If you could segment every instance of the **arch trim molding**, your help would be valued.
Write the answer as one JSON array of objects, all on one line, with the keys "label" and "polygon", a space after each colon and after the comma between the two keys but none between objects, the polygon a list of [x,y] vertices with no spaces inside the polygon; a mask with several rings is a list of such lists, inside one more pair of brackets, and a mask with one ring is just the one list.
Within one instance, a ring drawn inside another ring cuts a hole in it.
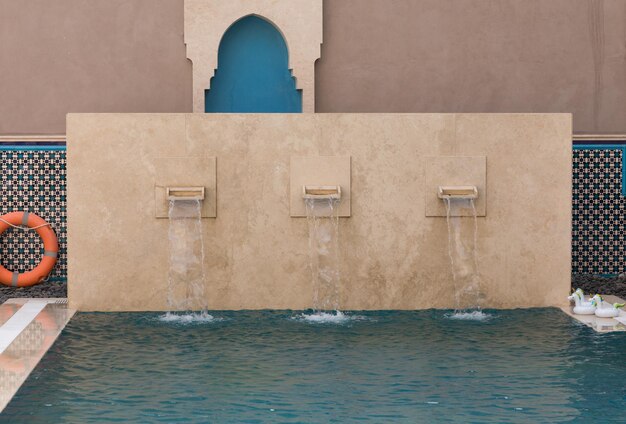
[{"label": "arch trim molding", "polygon": [[284,37],[289,53],[289,67],[296,81],[296,88],[302,91],[302,109],[304,113],[315,113],[315,62],[321,55],[322,31],[323,27],[322,0],[185,0],[184,19],[184,34],[187,56],[192,62],[193,70],[193,112],[204,113],[205,90],[210,88],[210,82],[218,65],[218,50],[223,35],[235,22],[249,15],[255,15],[272,23]]}]

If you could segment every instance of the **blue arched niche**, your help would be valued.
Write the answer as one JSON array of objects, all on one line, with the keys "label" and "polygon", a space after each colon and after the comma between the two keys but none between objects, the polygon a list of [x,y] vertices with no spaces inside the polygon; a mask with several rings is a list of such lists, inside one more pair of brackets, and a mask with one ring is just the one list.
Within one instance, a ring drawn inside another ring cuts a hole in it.
[{"label": "blue arched niche", "polygon": [[247,113],[302,113],[302,92],[296,89],[295,81],[288,67],[288,51],[286,43],[281,34],[270,22],[256,16],[250,15],[239,20],[226,31],[220,43],[218,54],[218,67],[211,81],[210,89],[205,90],[205,112],[210,113],[222,112]]}]

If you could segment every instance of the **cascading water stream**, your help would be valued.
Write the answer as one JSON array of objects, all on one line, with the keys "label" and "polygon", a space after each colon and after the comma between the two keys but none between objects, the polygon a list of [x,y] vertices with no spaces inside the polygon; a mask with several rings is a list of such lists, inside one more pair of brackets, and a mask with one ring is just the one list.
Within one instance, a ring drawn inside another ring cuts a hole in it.
[{"label": "cascading water stream", "polygon": [[[481,305],[481,291],[477,255],[478,228],[476,207],[473,199],[456,198],[443,198],[446,208],[446,218],[448,233],[448,249],[454,285],[455,297],[455,317],[469,319],[473,318],[480,319],[484,314],[480,311]],[[467,220],[461,217],[465,211],[471,211],[473,219],[471,229],[467,228],[469,226]],[[468,232],[472,231],[471,243],[463,234]]]},{"label": "cascading water stream", "polygon": [[339,310],[339,286],[340,282],[339,261],[339,218],[338,213],[339,199],[305,199],[308,226],[309,230],[309,263],[312,276],[313,294],[314,294],[313,307],[317,316],[332,315],[328,312],[336,312],[331,316],[340,317],[344,316]]},{"label": "cascading water stream", "polygon": [[201,220],[201,202],[197,200],[170,200],[169,205],[169,227],[168,231],[169,249],[168,293],[167,302],[169,311],[163,319],[167,321],[180,321],[184,322],[208,320],[213,318],[207,313],[207,305],[205,293],[204,244]]}]

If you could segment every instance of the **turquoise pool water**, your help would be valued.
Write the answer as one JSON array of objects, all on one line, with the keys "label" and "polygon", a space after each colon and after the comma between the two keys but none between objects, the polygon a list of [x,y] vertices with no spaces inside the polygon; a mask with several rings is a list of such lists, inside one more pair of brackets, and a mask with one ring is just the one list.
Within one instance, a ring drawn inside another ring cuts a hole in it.
[{"label": "turquoise pool water", "polygon": [[378,423],[559,422],[602,423],[626,421],[626,333],[597,334],[555,309],[491,311],[492,318],[485,321],[453,320],[443,311],[350,313],[351,319],[340,324],[313,323],[302,320],[299,312],[214,312],[221,320],[197,323],[163,322],[158,314],[77,314],[0,417],[3,422],[47,423],[136,422],[287,423],[367,422]]}]

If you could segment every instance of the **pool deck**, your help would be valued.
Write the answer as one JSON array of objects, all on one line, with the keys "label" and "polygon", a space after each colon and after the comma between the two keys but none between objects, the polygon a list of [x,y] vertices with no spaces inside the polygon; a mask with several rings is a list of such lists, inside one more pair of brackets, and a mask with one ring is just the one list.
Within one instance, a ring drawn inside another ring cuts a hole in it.
[{"label": "pool deck", "polygon": [[67,307],[67,299],[24,299],[10,299],[0,306],[0,412],[4,409],[34,368],[52,345],[75,312]]},{"label": "pool deck", "polygon": [[[621,310],[619,316],[615,318],[600,318],[593,315],[578,315],[573,313],[573,306],[562,308],[562,309],[566,314],[578,321],[590,327],[594,330],[600,333],[617,332],[622,332],[626,331],[626,311]],[[605,301],[612,304],[615,303],[624,303],[624,300],[616,296],[607,295],[603,297]]]}]

